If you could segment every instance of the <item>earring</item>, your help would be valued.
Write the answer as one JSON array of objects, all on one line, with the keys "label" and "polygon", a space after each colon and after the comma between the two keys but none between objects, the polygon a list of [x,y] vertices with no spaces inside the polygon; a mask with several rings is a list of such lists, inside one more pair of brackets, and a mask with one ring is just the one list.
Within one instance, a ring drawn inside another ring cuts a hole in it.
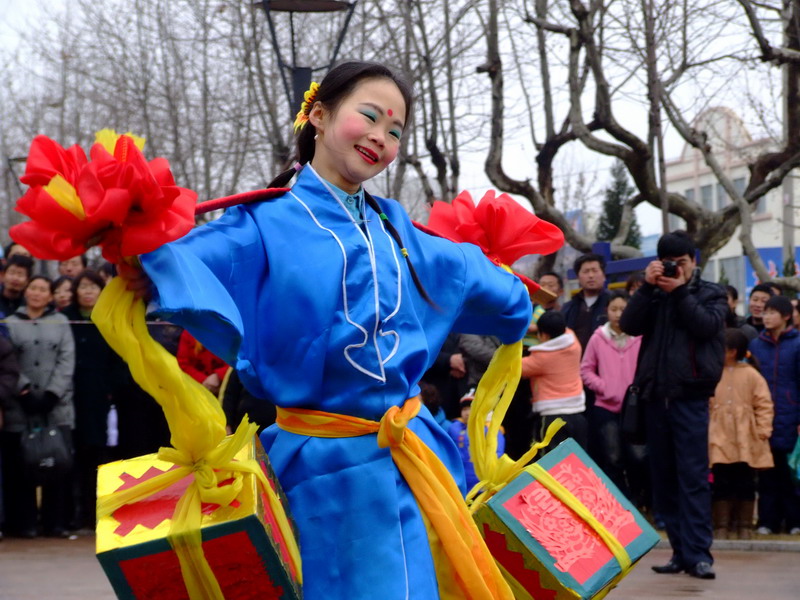
[{"label": "earring", "polygon": [[317,139],[318,141],[318,136],[319,138],[318,134],[315,134],[314,137],[315,142]]}]

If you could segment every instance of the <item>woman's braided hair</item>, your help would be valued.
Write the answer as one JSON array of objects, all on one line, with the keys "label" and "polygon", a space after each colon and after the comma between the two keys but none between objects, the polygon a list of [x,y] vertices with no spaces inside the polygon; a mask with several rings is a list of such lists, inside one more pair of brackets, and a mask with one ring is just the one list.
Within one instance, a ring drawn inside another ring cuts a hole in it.
[{"label": "woman's braided hair", "polygon": [[[385,66],[377,63],[354,61],[340,64],[333,68],[321,82],[314,101],[322,103],[328,111],[334,112],[345,98],[363,81],[369,79],[388,79],[397,86],[405,102],[407,118],[412,112],[413,99],[410,87],[401,77]],[[316,144],[315,139],[317,131],[313,124],[308,120],[297,135],[297,151],[296,158],[297,166],[280,173],[267,187],[285,187],[303,165],[310,163],[314,156]],[[365,191],[365,202],[382,220],[386,229],[398,245],[405,260],[415,286],[425,301],[432,306],[436,306],[419,279],[408,252],[396,227],[392,224],[375,199]]]}]

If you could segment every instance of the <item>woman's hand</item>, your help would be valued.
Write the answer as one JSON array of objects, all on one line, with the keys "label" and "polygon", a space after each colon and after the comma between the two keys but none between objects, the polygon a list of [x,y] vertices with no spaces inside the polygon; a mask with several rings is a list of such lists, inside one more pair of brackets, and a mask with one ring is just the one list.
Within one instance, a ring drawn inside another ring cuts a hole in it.
[{"label": "woman's hand", "polygon": [[152,281],[138,263],[133,265],[123,261],[117,265],[119,275],[126,280],[126,286],[128,290],[133,291],[136,297],[142,299],[147,303],[152,297]]},{"label": "woman's hand", "polygon": [[202,383],[203,387],[204,386],[215,395],[218,395],[220,390],[221,382],[219,376],[215,373],[211,373]]}]

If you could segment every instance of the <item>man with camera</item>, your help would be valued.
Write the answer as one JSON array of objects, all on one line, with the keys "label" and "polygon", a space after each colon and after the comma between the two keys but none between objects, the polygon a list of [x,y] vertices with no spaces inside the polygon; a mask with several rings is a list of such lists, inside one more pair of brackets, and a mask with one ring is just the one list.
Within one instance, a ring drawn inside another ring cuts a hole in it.
[{"label": "man with camera", "polygon": [[652,567],[658,573],[679,573],[684,571],[697,578],[713,579],[711,499],[708,456],[709,400],[721,376],[724,359],[723,331],[727,309],[726,294],[722,286],[702,280],[696,264],[694,243],[685,231],[677,231],[661,236],[657,248],[659,260],[653,261],[646,267],[644,284],[632,297],[621,318],[621,328],[629,335],[643,335],[635,381],[645,396],[645,417],[656,512],[663,518],[674,555],[666,565]]}]

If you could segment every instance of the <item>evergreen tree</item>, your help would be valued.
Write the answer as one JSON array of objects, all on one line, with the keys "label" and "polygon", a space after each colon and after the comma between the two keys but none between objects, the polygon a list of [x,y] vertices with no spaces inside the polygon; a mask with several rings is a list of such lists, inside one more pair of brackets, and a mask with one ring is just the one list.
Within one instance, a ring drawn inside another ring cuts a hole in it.
[{"label": "evergreen tree", "polygon": [[[605,199],[603,203],[602,211],[597,230],[597,238],[601,241],[609,241],[613,239],[619,229],[624,202],[636,191],[629,182],[626,169],[623,163],[617,159],[611,169],[612,181],[605,191]],[[635,215],[624,244],[637,248],[641,247],[641,232]]]}]

